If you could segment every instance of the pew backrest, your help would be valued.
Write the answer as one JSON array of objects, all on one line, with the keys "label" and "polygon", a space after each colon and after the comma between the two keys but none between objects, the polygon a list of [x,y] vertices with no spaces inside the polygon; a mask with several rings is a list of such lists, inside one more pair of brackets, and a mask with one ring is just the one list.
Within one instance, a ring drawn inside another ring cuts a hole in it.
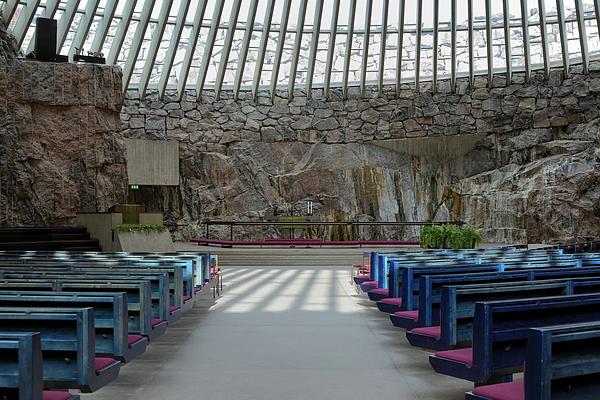
[{"label": "pew backrest", "polygon": [[92,307],[94,311],[94,325],[96,353],[121,357],[125,357],[128,345],[127,298],[126,293],[97,292],[91,293],[49,292],[22,292],[0,291],[0,307],[29,307],[38,308],[48,305],[55,307],[83,308]]},{"label": "pew backrest", "polygon": [[92,308],[57,308],[43,307],[37,308],[29,307],[23,308],[15,307],[5,308],[0,306],[0,325],[9,332],[29,332],[33,329],[40,333],[43,362],[43,377],[44,385],[48,387],[55,387],[78,388],[93,390],[95,386],[95,353],[94,312]]},{"label": "pew backrest", "polygon": [[600,322],[600,293],[588,294],[486,302],[478,302],[475,307],[473,326],[473,367],[479,371],[482,376],[491,376],[496,370],[519,371],[525,360],[525,351],[530,328],[534,328],[554,325],[590,322]]},{"label": "pew backrest", "polygon": [[538,328],[531,328],[528,333],[526,357],[525,386],[525,398],[529,400],[543,400],[552,398],[552,381],[565,378],[582,377],[600,373],[600,322],[585,323]]},{"label": "pew backrest", "polygon": [[441,340],[448,348],[459,345],[469,346],[472,341],[474,318],[477,302],[483,301],[504,300],[518,298],[536,298],[550,296],[568,295],[572,294],[572,283],[565,281],[548,283],[531,281],[514,284],[500,283],[481,285],[447,286],[442,289],[442,296],[440,312],[440,326]]},{"label": "pew backrest", "polygon": [[[42,400],[43,393],[41,343],[40,334],[36,332],[10,333],[0,330],[0,398],[11,398],[10,394],[16,391],[18,400]],[[10,392],[4,392],[7,388]]]}]

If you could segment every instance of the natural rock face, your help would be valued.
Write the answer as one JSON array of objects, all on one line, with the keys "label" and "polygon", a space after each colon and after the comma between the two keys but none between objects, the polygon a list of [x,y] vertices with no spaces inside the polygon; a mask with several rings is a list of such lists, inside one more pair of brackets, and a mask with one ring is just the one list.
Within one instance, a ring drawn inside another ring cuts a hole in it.
[{"label": "natural rock face", "polygon": [[[198,102],[194,92],[185,93],[180,102],[172,92],[161,101],[155,93],[141,101],[133,92],[127,98],[121,115],[124,136],[162,140],[172,139],[180,141],[181,189],[145,189],[136,195],[151,208],[165,209],[170,224],[178,226],[182,237],[202,233],[200,221],[206,218],[217,219],[254,218],[271,214],[275,210],[301,210],[308,200],[315,202],[318,217],[325,218],[410,221],[435,219],[458,218],[485,230],[488,240],[503,242],[566,240],[574,236],[598,236],[598,207],[594,205],[598,201],[597,164],[595,153],[600,96],[600,64],[591,64],[589,74],[583,74],[580,67],[573,68],[566,80],[561,71],[552,71],[548,79],[537,73],[527,83],[522,75],[514,74],[511,85],[501,76],[495,76],[491,89],[485,77],[477,77],[472,88],[466,80],[459,80],[454,93],[447,82],[439,82],[437,94],[424,85],[418,93],[405,84],[397,94],[393,87],[384,87],[384,97],[377,97],[376,87],[361,98],[359,91],[351,90],[347,101],[334,89],[329,100],[324,100],[322,90],[312,90],[312,99],[301,93],[288,102],[287,92],[277,92],[273,101],[262,92],[255,102],[244,92],[237,101],[227,92],[217,101],[209,91]],[[445,152],[428,152],[428,147],[436,147],[440,137],[455,137],[469,144],[471,137],[482,137],[458,156]],[[396,152],[382,148],[381,144],[397,140]],[[371,235],[392,236],[399,232],[380,232]]]},{"label": "natural rock face", "polygon": [[532,140],[529,147],[533,160],[523,165],[513,163],[501,168],[463,179],[456,187],[460,202],[460,216],[466,221],[483,229],[488,239],[497,242],[517,241],[524,243],[541,243],[554,240],[580,240],[598,238],[600,229],[600,140],[599,118],[587,124],[583,124],[560,139],[539,144]]},{"label": "natural rock face", "polygon": [[[0,52],[0,225],[71,225],[75,223],[75,214],[79,211],[107,211],[111,206],[125,202],[127,186],[124,143],[120,130],[119,112],[122,106],[121,75],[119,68],[104,66],[44,63],[3,58]],[[0,37],[0,47],[4,49],[5,38]]]},{"label": "natural rock face", "polygon": [[4,63],[8,61],[16,58],[17,52],[17,47],[14,38],[7,33],[6,28],[2,20],[2,11],[0,11],[0,63]]}]

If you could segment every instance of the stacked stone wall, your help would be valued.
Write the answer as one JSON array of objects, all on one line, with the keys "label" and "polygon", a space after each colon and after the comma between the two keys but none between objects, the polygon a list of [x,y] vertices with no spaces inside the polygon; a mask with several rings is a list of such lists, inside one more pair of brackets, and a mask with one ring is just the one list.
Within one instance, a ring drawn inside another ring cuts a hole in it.
[{"label": "stacked stone wall", "polygon": [[[544,186],[534,177],[495,175],[493,185],[485,193],[474,179],[482,174],[524,167],[552,156],[561,157],[595,149],[600,91],[600,64],[592,63],[589,73],[583,74],[580,66],[573,67],[567,78],[560,70],[552,71],[548,77],[536,72],[527,82],[523,75],[515,74],[509,85],[503,76],[496,76],[489,88],[487,77],[477,77],[472,88],[465,79],[458,79],[455,93],[451,91],[448,81],[441,81],[435,94],[427,84],[418,91],[404,84],[398,94],[391,85],[380,98],[375,87],[363,94],[351,87],[348,99],[342,99],[341,90],[335,89],[326,100],[321,89],[313,90],[310,98],[298,91],[290,101],[285,91],[278,91],[272,100],[267,93],[260,93],[256,100],[244,92],[237,101],[226,91],[218,99],[208,90],[198,99],[194,91],[185,92],[180,101],[174,93],[168,93],[162,100],[153,92],[142,101],[133,90],[127,96],[121,116],[123,133],[126,137],[180,141],[181,187],[177,189],[147,189],[138,195],[151,207],[162,208],[183,238],[200,233],[202,219],[264,218],[277,209],[300,215],[306,201],[315,201],[318,217],[325,218],[380,220],[424,220],[434,218],[461,218],[482,228],[491,241],[551,241],[599,234],[590,226],[574,231],[579,216],[563,217],[572,221],[557,229],[550,229],[551,219],[530,225],[532,215],[551,215],[550,208],[572,213],[587,204],[557,200],[552,193],[532,194],[532,187]],[[439,146],[441,137],[464,138],[466,150],[456,153],[429,151],[428,147]],[[391,151],[379,145],[395,141],[401,142],[394,147],[418,147],[418,152]],[[598,211],[580,213],[598,223]],[[597,171],[591,160],[584,162],[593,176]],[[400,233],[380,231],[372,235],[392,236]],[[479,136],[474,147],[466,137]],[[579,190],[563,182],[566,192]],[[522,180],[518,185],[507,185],[511,181]],[[575,133],[587,130],[593,133],[582,135]]]}]

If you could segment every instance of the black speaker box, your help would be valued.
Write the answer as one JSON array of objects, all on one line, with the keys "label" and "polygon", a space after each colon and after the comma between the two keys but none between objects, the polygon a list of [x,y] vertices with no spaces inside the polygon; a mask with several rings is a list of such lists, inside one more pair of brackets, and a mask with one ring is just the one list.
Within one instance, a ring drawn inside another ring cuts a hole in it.
[{"label": "black speaker box", "polygon": [[57,35],[57,20],[38,17],[36,20],[35,45],[35,54],[37,59],[41,61],[56,61]]}]

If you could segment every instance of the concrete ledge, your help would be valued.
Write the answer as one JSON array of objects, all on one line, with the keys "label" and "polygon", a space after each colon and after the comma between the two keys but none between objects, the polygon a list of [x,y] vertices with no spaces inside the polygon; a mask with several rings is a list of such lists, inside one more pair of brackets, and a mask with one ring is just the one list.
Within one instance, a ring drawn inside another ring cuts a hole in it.
[{"label": "concrete ledge", "polygon": [[174,252],[175,250],[169,230],[162,232],[115,232],[116,239],[117,251],[136,252]]}]

